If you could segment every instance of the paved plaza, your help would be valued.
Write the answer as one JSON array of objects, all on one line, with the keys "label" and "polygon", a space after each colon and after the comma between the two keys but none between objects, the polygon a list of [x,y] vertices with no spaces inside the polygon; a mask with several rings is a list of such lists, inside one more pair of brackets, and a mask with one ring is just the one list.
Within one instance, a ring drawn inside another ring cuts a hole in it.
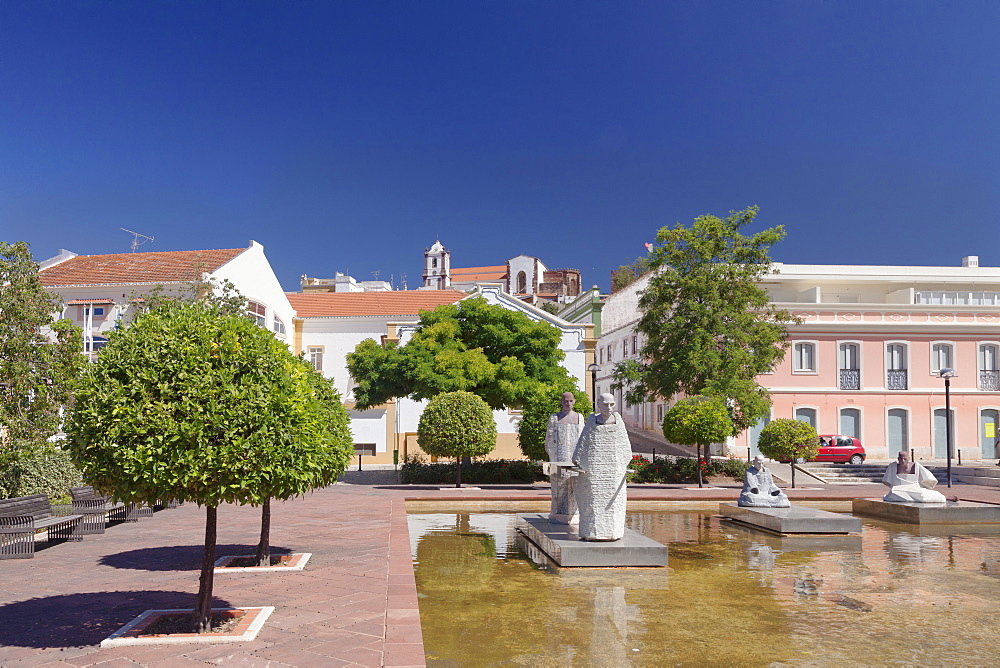
[{"label": "paved plaza", "polygon": [[[152,517],[111,527],[105,534],[40,549],[33,560],[0,560],[0,666],[199,666],[212,665],[281,668],[285,666],[423,666],[424,654],[406,518],[406,499],[544,501],[549,497],[544,487],[500,486],[460,491],[341,483],[290,501],[273,504],[271,542],[276,552],[313,552],[313,556],[304,572],[265,574],[217,574],[214,589],[217,606],[276,606],[276,610],[254,642],[208,645],[170,645],[100,649],[99,642],[145,609],[192,608],[197,589],[204,528],[204,511],[193,504],[158,512]],[[259,531],[259,509],[226,505],[219,510],[219,555],[251,553]],[[741,485],[734,484],[697,491],[688,485],[650,485],[629,487],[630,500],[736,500]],[[875,483],[786,490],[791,500],[843,500],[881,495],[885,488]],[[1000,489],[958,484],[950,491],[964,500],[1000,503]]]}]

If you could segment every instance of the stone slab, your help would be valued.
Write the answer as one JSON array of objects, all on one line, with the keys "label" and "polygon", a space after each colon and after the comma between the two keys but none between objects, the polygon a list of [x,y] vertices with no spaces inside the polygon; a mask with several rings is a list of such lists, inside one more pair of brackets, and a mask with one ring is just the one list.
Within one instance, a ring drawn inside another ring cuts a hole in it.
[{"label": "stone slab", "polygon": [[795,505],[787,508],[739,507],[735,502],[720,503],[720,514],[735,521],[778,534],[843,534],[856,533],[862,530],[861,519],[847,515]]},{"label": "stone slab", "polygon": [[850,534],[776,534],[769,531],[762,531],[755,527],[736,521],[724,520],[724,527],[729,534],[751,543],[765,545],[774,550],[782,553],[791,552],[828,552],[833,551],[861,553],[863,537],[860,533]]},{"label": "stone slab", "polygon": [[662,567],[668,564],[668,550],[666,546],[627,528],[624,537],[617,541],[581,541],[574,525],[550,524],[546,513],[526,513],[518,515],[517,529],[529,540],[539,548],[560,567]]},{"label": "stone slab", "polygon": [[852,513],[897,522],[915,524],[977,524],[1000,523],[1000,505],[963,501],[955,502],[951,501],[941,504],[922,504],[910,502],[887,502],[880,499],[857,499],[852,499]]}]

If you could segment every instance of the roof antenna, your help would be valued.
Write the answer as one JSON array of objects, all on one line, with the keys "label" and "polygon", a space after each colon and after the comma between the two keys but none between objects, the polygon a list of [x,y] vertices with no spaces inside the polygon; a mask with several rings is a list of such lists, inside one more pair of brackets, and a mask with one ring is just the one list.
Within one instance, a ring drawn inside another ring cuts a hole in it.
[{"label": "roof antenna", "polygon": [[[133,235],[134,235],[131,244],[131,249],[134,254],[139,246],[147,242],[153,242],[155,238],[124,228],[118,228]],[[140,236],[144,241],[139,241]]]}]

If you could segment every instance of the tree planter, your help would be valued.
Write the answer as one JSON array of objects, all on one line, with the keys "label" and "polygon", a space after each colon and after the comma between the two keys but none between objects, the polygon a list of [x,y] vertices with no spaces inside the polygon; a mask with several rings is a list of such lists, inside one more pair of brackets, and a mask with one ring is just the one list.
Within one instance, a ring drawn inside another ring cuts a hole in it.
[{"label": "tree planter", "polygon": [[113,647],[160,644],[205,643],[221,643],[244,642],[254,640],[267,619],[275,609],[272,605],[263,607],[211,608],[213,616],[220,613],[239,619],[234,628],[224,633],[200,633],[144,634],[145,630],[166,617],[192,616],[195,610],[187,609],[147,610],[100,643],[100,647]]},{"label": "tree planter", "polygon": [[216,561],[214,567],[215,573],[239,572],[244,573],[264,573],[294,571],[302,571],[313,553],[295,553],[286,555],[275,555],[271,557],[272,561],[277,559],[278,563],[270,566],[248,566],[230,565],[245,559],[255,559],[255,555],[223,556]]}]

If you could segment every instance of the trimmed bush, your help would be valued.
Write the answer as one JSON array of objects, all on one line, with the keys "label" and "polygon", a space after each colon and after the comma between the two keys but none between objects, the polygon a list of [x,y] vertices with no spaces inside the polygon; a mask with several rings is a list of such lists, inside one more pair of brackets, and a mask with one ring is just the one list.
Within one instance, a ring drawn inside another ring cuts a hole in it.
[{"label": "trimmed bush", "polygon": [[[418,425],[418,443],[423,450],[432,456],[461,458],[486,455],[496,447],[496,425],[489,405],[477,395],[469,392],[457,391],[437,395],[431,399],[421,415]],[[456,486],[461,486],[461,467],[457,467]]]},{"label": "trimmed bush", "polygon": [[[537,462],[522,460],[473,460],[470,465],[462,469],[463,481],[474,484],[487,484],[530,483],[548,479],[542,472],[541,465]],[[456,462],[443,462],[429,463],[419,456],[414,455],[406,458],[400,468],[400,479],[403,484],[445,484],[454,481],[456,477]]]},{"label": "trimmed bush", "polygon": [[814,428],[809,424],[798,420],[787,418],[781,418],[768,423],[762,430],[758,440],[758,448],[763,455],[781,461],[792,461],[792,487],[794,488],[795,469],[794,462],[799,459],[810,459],[818,453],[818,436]]},{"label": "trimmed bush", "polygon": [[547,461],[548,457],[544,445],[549,416],[561,410],[561,397],[564,392],[571,390],[576,398],[574,410],[585,418],[592,412],[591,400],[584,392],[570,388],[549,387],[534,394],[526,403],[523,409],[522,419],[518,425],[518,440],[521,451],[527,458],[538,461]]},{"label": "trimmed bush", "polygon": [[10,463],[0,472],[0,498],[9,498],[45,493],[53,504],[69,502],[68,488],[83,485],[81,473],[73,463],[68,452],[47,443],[26,452]]},{"label": "trimmed bush", "polygon": [[[698,460],[694,458],[678,457],[663,457],[650,461],[639,455],[634,455],[628,467],[636,472],[627,475],[628,482],[639,483],[692,483],[698,481]],[[727,476],[742,482],[749,464],[741,459],[717,459],[702,461],[702,476]]]}]

